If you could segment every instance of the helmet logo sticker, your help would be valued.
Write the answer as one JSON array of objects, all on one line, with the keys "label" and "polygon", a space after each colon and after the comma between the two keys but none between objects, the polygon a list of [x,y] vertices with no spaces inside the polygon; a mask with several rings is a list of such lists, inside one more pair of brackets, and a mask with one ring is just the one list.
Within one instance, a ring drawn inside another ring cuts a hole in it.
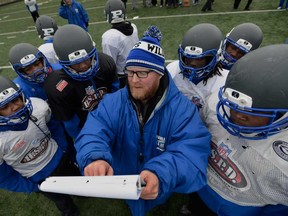
[{"label": "helmet logo sticker", "polygon": [[199,55],[203,53],[203,49],[199,47],[193,46],[186,46],[184,51],[186,54],[193,55]]},{"label": "helmet logo sticker", "polygon": [[0,92],[0,102],[4,101],[17,92],[14,88],[10,88],[6,89],[4,91]]},{"label": "helmet logo sticker", "polygon": [[112,17],[112,19],[115,19],[121,17],[123,13],[122,14],[122,10],[114,10],[116,11],[111,11]]},{"label": "helmet logo sticker", "polygon": [[87,56],[88,55],[85,49],[81,49],[81,50],[74,51],[74,52],[69,54],[68,57],[70,61],[74,61],[82,58]]},{"label": "helmet logo sticker", "polygon": [[35,58],[36,60],[36,56],[34,54],[30,54],[28,55],[27,55],[20,59],[20,63],[23,65],[28,63],[34,60]]},{"label": "helmet logo sticker", "polygon": [[252,47],[252,44],[248,41],[244,39],[238,39],[237,44],[245,48],[245,49],[250,51]]},{"label": "helmet logo sticker", "polygon": [[226,88],[224,94],[224,98],[226,98],[232,102],[233,102],[242,107],[252,107],[252,98],[249,96],[245,94],[238,91],[234,90],[230,88]]},{"label": "helmet logo sticker", "polygon": [[286,161],[288,161],[288,143],[284,141],[279,140],[274,142],[273,143],[273,149],[277,155],[281,158]]},{"label": "helmet logo sticker", "polygon": [[46,29],[42,29],[44,37],[45,36],[49,36],[54,34],[54,29],[52,28],[44,28]]}]

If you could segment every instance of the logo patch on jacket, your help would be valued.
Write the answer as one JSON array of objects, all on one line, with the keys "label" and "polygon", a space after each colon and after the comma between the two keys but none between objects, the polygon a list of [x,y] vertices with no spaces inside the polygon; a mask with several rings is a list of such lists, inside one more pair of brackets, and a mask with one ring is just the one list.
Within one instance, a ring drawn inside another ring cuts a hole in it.
[{"label": "logo patch on jacket", "polygon": [[208,160],[209,164],[218,175],[219,176],[227,183],[232,186],[239,189],[247,186],[247,182],[243,174],[237,166],[237,165],[232,162],[229,157],[232,151],[229,147],[229,146],[223,143],[223,141],[217,148],[217,145],[211,141],[211,155],[210,155]]},{"label": "logo patch on jacket", "polygon": [[157,143],[157,150],[161,151],[162,152],[166,151],[165,150],[165,137],[162,137],[158,135],[156,135]]},{"label": "logo patch on jacket", "polygon": [[63,91],[68,84],[68,82],[64,80],[62,80],[58,82],[56,86],[56,89],[61,92]]},{"label": "logo patch on jacket", "polygon": [[274,150],[277,155],[283,159],[283,160],[288,161],[288,144],[287,142],[278,140],[278,141],[273,142],[273,146],[272,144]]}]

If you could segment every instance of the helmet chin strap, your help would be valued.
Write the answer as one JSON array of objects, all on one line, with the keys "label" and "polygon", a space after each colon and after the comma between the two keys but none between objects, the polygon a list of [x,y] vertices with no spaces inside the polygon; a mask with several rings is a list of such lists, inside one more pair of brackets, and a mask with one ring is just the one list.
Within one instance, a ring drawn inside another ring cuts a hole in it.
[{"label": "helmet chin strap", "polygon": [[31,115],[30,115],[29,119],[33,122],[37,122],[38,120],[35,116]]}]

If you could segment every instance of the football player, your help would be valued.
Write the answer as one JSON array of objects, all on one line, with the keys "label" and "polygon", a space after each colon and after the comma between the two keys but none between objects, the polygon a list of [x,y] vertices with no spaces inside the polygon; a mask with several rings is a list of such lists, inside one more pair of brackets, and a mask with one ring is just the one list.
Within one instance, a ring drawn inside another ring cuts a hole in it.
[{"label": "football player", "polygon": [[66,129],[71,137],[75,139],[85,122],[88,112],[96,108],[103,97],[106,93],[113,92],[119,89],[119,82],[116,71],[116,66],[114,60],[109,56],[103,53],[98,53],[91,37],[87,32],[77,25],[69,24],[58,29],[54,37],[53,45],[60,64],[62,65],[63,69],[52,73],[48,76],[45,82],[44,87],[48,97],[49,104],[56,119],[60,120],[63,122]]},{"label": "football player", "polygon": [[167,68],[171,74],[176,85],[183,94],[197,106],[202,118],[202,109],[205,104],[206,98],[213,92],[218,90],[224,84],[227,72],[222,70],[217,63],[218,59],[217,51],[218,51],[222,38],[223,40],[222,34],[218,27],[212,24],[207,23],[203,23],[194,26],[187,31],[184,36],[182,42],[179,46],[178,51],[178,60],[168,64]]},{"label": "football player", "polygon": [[124,73],[125,62],[129,52],[133,47],[139,40],[138,35],[138,30],[135,24],[125,20],[126,16],[126,9],[123,2],[120,0],[107,0],[105,7],[105,13],[107,21],[111,24],[111,29],[110,29],[103,33],[102,38],[102,49],[103,53],[111,56],[114,60],[116,64],[118,76],[120,81],[120,87],[125,86],[126,82],[126,77]]},{"label": "football player", "polygon": [[55,51],[53,47],[53,41],[54,35],[56,32],[58,28],[56,21],[52,18],[48,16],[44,15],[42,15],[37,19],[36,24],[36,28],[39,38],[43,39],[44,40],[44,44],[40,45],[38,48],[46,57],[48,61],[51,65],[53,69],[53,70],[57,70],[61,69],[61,65],[59,63],[58,59],[57,59]]},{"label": "football player", "polygon": [[[21,88],[7,78],[0,76],[0,173],[0,188],[11,191],[28,193],[35,192],[39,192],[38,185],[49,176],[67,176],[80,175],[79,170],[64,152],[66,142],[61,141],[57,142],[51,137],[50,126],[50,118],[51,112],[46,102],[39,98],[27,98]],[[78,209],[69,195],[50,193],[43,193],[43,195],[52,200],[63,215],[79,215]]]},{"label": "football player", "polygon": [[211,145],[212,151],[208,161],[209,165],[207,170],[208,178],[208,185],[198,193],[207,206],[218,215],[229,215],[238,216],[247,215],[259,216],[270,215],[285,216],[288,212],[288,193],[287,189],[288,175],[288,137],[287,133],[288,121],[288,87],[287,82],[288,76],[287,72],[288,62],[288,44],[276,44],[263,47],[248,53],[236,62],[229,73],[224,87],[210,97],[205,108],[206,124],[212,135]]},{"label": "football player", "polygon": [[224,69],[230,70],[234,63],[246,54],[251,51],[257,49],[261,45],[263,37],[263,33],[259,26],[253,23],[243,23],[239,25],[238,25],[231,30],[226,36],[222,43],[219,60],[221,64]]}]

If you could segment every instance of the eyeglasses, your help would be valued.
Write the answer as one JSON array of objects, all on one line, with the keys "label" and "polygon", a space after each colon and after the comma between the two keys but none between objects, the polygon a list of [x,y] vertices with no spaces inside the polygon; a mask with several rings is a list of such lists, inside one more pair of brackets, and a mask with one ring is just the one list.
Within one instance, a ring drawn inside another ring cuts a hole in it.
[{"label": "eyeglasses", "polygon": [[148,77],[148,73],[152,72],[150,70],[148,71],[137,71],[125,70],[124,73],[129,77],[133,77],[134,75],[135,74],[136,74],[138,78],[146,78]]}]

